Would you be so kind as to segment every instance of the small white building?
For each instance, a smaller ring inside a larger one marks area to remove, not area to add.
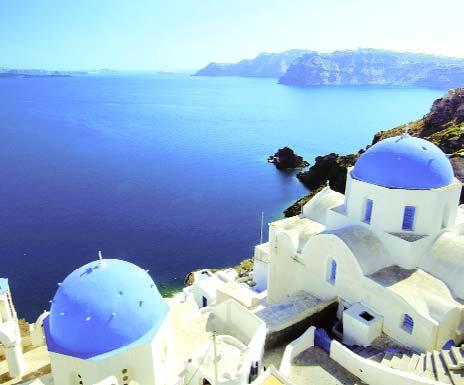
[[[439,349],[447,343],[460,344],[463,340],[464,294],[464,209],[459,207],[461,184],[454,176],[450,162],[444,153],[432,143],[406,134],[379,142],[363,153],[353,168],[347,169],[346,195],[332,191],[328,186],[312,198],[303,208],[301,215],[270,223],[269,243],[257,248],[260,259],[267,264],[267,272],[260,271],[261,276],[267,275],[268,303],[278,303],[302,290],[324,300],[337,297],[339,303],[338,318],[343,322],[344,338],[347,343],[365,345],[384,333],[400,343],[421,351]]]
[[[236,269],[230,268],[222,270],[219,270],[213,273],[210,269],[204,269],[193,272],[193,282],[191,286],[184,288],[183,293],[185,298],[192,298],[200,308],[214,305],[216,303],[217,295],[217,291],[227,283],[234,282],[237,277]]]
[[[13,303],[7,279],[5,278],[0,278],[0,344],[2,345],[4,353],[5,354],[10,376],[14,378],[19,376],[25,372],[25,367],[23,354],[22,350],[21,339],[17,315]]]
[[[171,327],[169,320],[169,307],[159,293],[155,284],[147,272],[128,262],[114,259],[105,259],[86,264],[72,272],[60,285],[52,301],[50,312],[44,323],[47,344],[50,356],[54,385],[136,385],[159,385],[165,383],[165,378],[169,374]]]
[[[269,266],[270,261],[269,256],[269,242],[268,242],[255,246],[253,261],[253,280],[256,285],[252,289],[260,293],[267,290],[267,286]]]

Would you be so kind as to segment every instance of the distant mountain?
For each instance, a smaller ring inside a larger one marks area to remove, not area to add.
[[[0,78],[23,77],[23,78],[38,77],[66,77],[83,75],[98,74],[111,74],[119,72],[114,70],[108,69],[103,69],[88,71],[61,71],[53,70],[31,69],[17,69],[0,67]]]
[[[241,61],[237,63],[211,63],[196,73],[197,76],[229,76],[252,77],[277,77],[281,84],[304,86],[327,85],[411,85],[427,87],[448,88],[464,86],[464,59],[452,58],[425,54],[405,53],[374,49],[351,50],[337,51],[331,53],[319,53],[314,51],[298,50],[291,50],[280,53],[262,53],[254,59]]]
[[[328,54],[312,52],[303,55],[295,59],[286,72],[279,80],[281,84],[305,86],[324,85],[411,85],[444,88],[452,88],[464,85],[464,59],[460,59],[422,54],[404,53],[372,49],[361,49],[357,50],[336,51]]]
[[[275,77],[277,78],[283,75],[294,60],[312,51],[304,50],[299,50],[295,49],[279,53],[261,53],[256,58],[252,59],[243,60],[237,63],[216,63],[212,62],[202,69],[197,72],[194,76],[229,76],[252,77]]]

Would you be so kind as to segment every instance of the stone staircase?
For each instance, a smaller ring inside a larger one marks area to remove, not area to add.
[[[390,350],[384,351],[372,346],[366,347],[359,346],[349,347],[353,352],[364,358],[372,360],[385,366],[396,370],[400,370],[433,380],[443,384],[464,385],[464,344],[460,347],[453,347],[449,350],[434,351],[420,354],[418,353],[407,353]]]

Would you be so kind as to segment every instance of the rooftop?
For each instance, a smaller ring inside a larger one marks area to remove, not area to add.
[[[371,147],[361,155],[351,172],[353,177],[364,182],[389,188],[408,189],[434,189],[450,185],[454,179],[454,173],[450,162],[446,155],[434,144],[426,140],[410,136],[406,134],[382,140]]]
[[[335,301],[335,299],[324,301],[304,291],[301,291],[285,300],[285,301],[270,305],[254,313],[265,322],[269,332],[279,331],[304,319],[318,312],[329,304]]]
[[[425,271],[418,269],[403,269],[397,266],[391,266],[380,270],[373,274],[369,275],[369,278],[398,295],[413,306],[418,313],[425,317],[439,321],[447,314],[450,309],[464,306],[454,298],[446,284]]]

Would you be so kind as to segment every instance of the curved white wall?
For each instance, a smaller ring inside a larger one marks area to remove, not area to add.
[[[158,330],[152,341],[106,358],[95,360],[86,360],[50,352],[50,358],[54,383],[61,385],[79,385],[79,380],[84,385],[122,385],[128,383],[135,383],[149,385],[160,385],[164,384],[169,373],[169,366],[172,355],[170,349],[172,345],[171,326],[169,315]]]
[[[374,201],[370,225],[374,229],[393,233],[402,232],[403,215],[405,206],[414,206],[416,210],[413,230],[408,232],[415,234],[431,235],[439,233],[446,227],[452,226],[455,222],[461,188],[461,184],[456,178],[453,184],[443,188],[428,190],[412,190],[392,189],[363,182],[352,178],[350,168],[347,174],[347,181],[345,203],[348,217],[355,222],[363,222],[367,198]]]

